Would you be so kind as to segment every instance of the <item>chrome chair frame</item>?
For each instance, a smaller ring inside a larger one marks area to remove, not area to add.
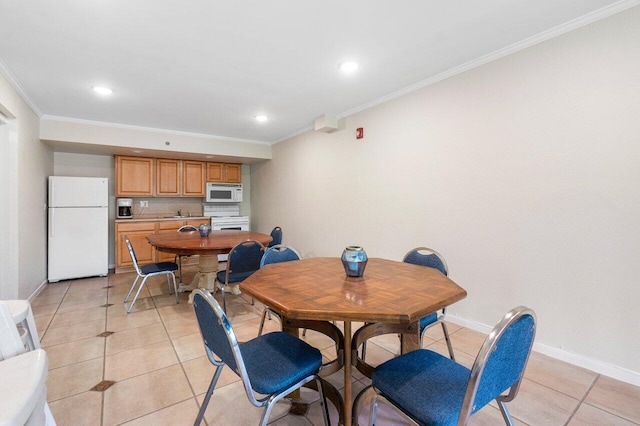
[[[446,308],[443,308],[440,312],[436,313],[437,316],[435,320],[424,327],[420,332],[420,346],[422,346],[422,341],[427,330],[432,327],[438,324],[441,324],[445,340],[448,348],[449,354],[451,359],[455,361],[455,357],[448,329],[445,321],[446,313]],[[418,252],[423,251],[427,251],[432,253],[429,255],[435,255],[438,260],[442,263],[442,268],[434,267],[448,277],[449,270],[445,258],[437,251],[427,247],[418,247],[411,250],[404,255],[403,262],[429,267],[433,267],[410,261],[412,255],[416,253],[422,256],[430,256],[428,255],[423,255]]]
[[[138,297],[140,292],[148,278],[153,276],[166,274],[169,290],[169,294],[171,294],[171,283],[169,280],[169,276],[171,276],[173,283],[173,289],[176,299],[176,304],[179,304],[179,300],[175,275],[174,271],[178,269],[178,265],[174,262],[162,262],[145,265],[141,268],[138,263],[132,244],[125,234],[124,238],[137,275],[124,300],[125,304],[128,300],[139,279],[143,278],[129,307],[126,314],[130,313]],[[151,270],[154,265],[159,268],[155,271],[145,272],[141,269],[149,269]]]
[[[245,392],[251,404],[257,407],[266,407],[260,422],[260,426],[266,426],[275,403],[289,394],[310,382],[315,381],[323,410],[323,417],[326,426],[330,424],[327,404],[323,388],[323,382],[316,372],[285,388],[259,398],[253,388],[243,357],[240,345],[232,327],[224,311],[208,291],[198,288],[194,293],[194,308],[197,312],[200,297],[209,305],[216,315],[218,323],[224,331],[229,344],[229,348],[220,348],[221,353],[226,353],[227,357],[232,356],[236,368],[229,366],[242,380]],[[201,333],[203,338],[208,359],[216,368],[208,389],[194,424],[199,425],[203,419],[205,412],[223,368],[227,363],[217,356],[209,346],[212,342],[208,342],[201,328]],[[200,328],[202,326],[198,317]],[[231,348],[231,353],[226,352]],[[264,337],[256,337],[260,339]]]
[[[265,252],[260,263],[260,269],[266,265],[274,263],[279,263],[287,261],[292,261],[299,260],[302,258],[294,248],[280,244],[278,244],[268,248]],[[262,334],[267,314],[271,320],[271,314],[273,314],[282,321],[282,317],[279,313],[268,306],[265,305],[263,311],[258,333],[258,337]],[[285,258],[284,253],[290,253],[296,258]],[[306,329],[304,329],[303,336],[306,331]]]
[[[535,337],[537,320],[534,311],[524,306],[520,306],[510,310],[492,330],[485,340],[477,356],[470,373],[458,419],[456,425],[465,426],[472,414],[488,404],[491,400],[485,402],[479,407],[475,406],[478,390],[482,380],[485,368],[491,360],[492,355],[499,349],[498,344],[501,338],[510,327],[526,316],[530,316],[532,321],[531,338],[522,367],[518,374],[518,378],[495,398],[501,412],[503,419],[507,425],[513,426],[513,422],[509,413],[506,403],[512,401],[517,395],[531,351]],[[378,400],[383,400],[400,415],[414,424],[420,424],[400,407],[396,406],[377,389],[374,383],[366,388],[356,397],[356,401],[360,400],[363,395],[373,389],[374,393],[371,403],[370,420],[369,425],[375,424]],[[357,407],[354,407],[354,414],[358,412]],[[429,391],[437,392],[437,389],[429,389]],[[452,365],[457,362],[451,360]],[[428,351],[425,349],[418,349],[422,351]]]
[[[448,266],[443,256],[438,252],[430,248],[424,247],[418,247],[407,252],[403,258],[403,262],[414,264],[420,266],[431,267],[438,270],[446,276],[448,276]],[[443,308],[440,312],[436,313],[436,319],[422,328],[420,332],[420,346],[422,346],[422,341],[427,330],[437,324],[441,324],[451,360],[456,360],[445,320],[446,314],[446,308]],[[413,261],[411,261],[411,256],[416,254],[422,257],[420,259],[433,255],[441,262],[442,268],[435,266],[431,266]],[[376,335],[374,334],[361,334],[358,345],[362,345],[361,355],[358,359],[364,363],[366,356],[367,339]],[[385,327],[384,334],[396,326]],[[419,251],[427,251],[431,254],[423,255]],[[365,324],[364,328],[372,328],[372,324]]]
[[[230,283],[231,274],[239,272],[234,272],[234,263],[238,264],[238,254],[247,244],[251,244],[253,246],[259,246],[260,250],[262,253],[259,259],[252,259],[255,261],[255,265],[249,265],[257,267],[253,272],[257,271],[260,267],[259,265],[264,253],[264,245],[256,240],[246,240],[235,245],[228,254],[227,265],[224,276],[226,276],[223,283],[219,278],[220,271],[216,276],[216,281],[219,285],[222,299],[224,312],[226,312],[226,305],[225,288],[227,285],[239,283],[245,279],[232,283]],[[240,273],[245,272],[249,272],[248,268],[246,271],[240,271]]]
[[[179,281],[182,285],[183,282],[182,265],[182,258],[185,257],[189,257],[192,255],[185,255],[177,254],[174,258],[174,262],[178,261],[177,262],[179,267]],[[176,231],[179,232],[190,232],[199,231],[197,230],[199,229],[192,225],[183,225]]]

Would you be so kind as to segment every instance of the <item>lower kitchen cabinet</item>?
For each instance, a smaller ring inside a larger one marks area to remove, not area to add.
[[[132,223],[116,223],[116,272],[133,271],[133,262],[130,256],[125,240],[126,235],[131,242],[139,265],[149,263],[155,262],[156,255],[156,251],[147,241],[146,236],[155,233],[155,222],[136,222]]]
[[[177,232],[180,227],[184,225],[191,225],[197,228],[202,224],[210,224],[210,219],[206,218],[200,219],[176,220],[141,221],[137,222],[116,222],[116,241],[115,239],[116,262],[115,273],[130,272],[134,270],[132,261],[129,254],[124,238],[125,234],[129,238],[133,246],[139,265],[156,262],[174,261],[175,255],[171,253],[167,253],[155,250],[148,242],[146,238],[148,235],[155,234]],[[187,265],[196,264],[198,261],[198,256],[183,257],[182,265]]]
[[[177,221],[160,221],[156,222],[156,234],[176,233],[181,226],[185,223],[181,220]],[[158,251],[156,251],[156,262],[173,262],[175,258],[175,254]]]

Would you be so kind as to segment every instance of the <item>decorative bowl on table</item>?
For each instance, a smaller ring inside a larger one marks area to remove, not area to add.
[[[210,233],[211,229],[210,226],[205,224],[201,224],[198,229],[201,236],[202,237],[208,237]]]
[[[341,258],[347,277],[362,277],[368,260],[367,254],[363,248],[359,246],[347,246],[343,252]]]

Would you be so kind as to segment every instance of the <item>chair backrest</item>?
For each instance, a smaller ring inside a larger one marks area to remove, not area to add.
[[[268,247],[273,247],[273,246],[282,244],[282,229],[278,226],[276,226],[271,232],[272,241],[268,243]]]
[[[418,247],[409,251],[403,258],[403,262],[435,268],[445,275],[448,275],[448,266],[443,256],[435,250],[425,247]]]
[[[26,349],[19,334],[15,321],[8,305],[0,300],[0,361],[24,353]]]
[[[222,308],[209,292],[201,289],[196,289],[193,293],[193,304],[196,316],[209,360],[216,366],[226,365],[243,380],[245,389],[250,399],[254,400],[251,384],[244,363],[237,338],[229,321]]]
[[[187,232],[198,231],[198,230],[195,226],[191,225],[183,225],[176,231],[179,232]]]
[[[291,261],[300,260],[301,258],[297,251],[291,247],[289,247],[282,245],[275,245],[275,246],[268,248],[264,254],[261,260],[260,265],[261,269],[264,265],[284,262]]]
[[[536,331],[536,316],[532,310],[522,305],[509,311],[493,329],[485,341],[471,370],[469,382],[459,419],[465,419],[509,389],[509,393],[501,399],[505,402],[511,401],[517,394],[532,347]]]
[[[260,262],[264,253],[264,246],[259,241],[253,240],[246,240],[233,247],[229,253],[227,261],[227,276],[230,274],[238,274],[252,272],[260,269]]]
[[[125,234],[124,238],[131,258],[133,263],[133,265],[138,275],[143,275],[139,267],[136,255],[135,254],[132,244],[126,235]]]

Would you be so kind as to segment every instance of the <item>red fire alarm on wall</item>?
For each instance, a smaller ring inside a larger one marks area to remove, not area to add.
[[[362,139],[364,136],[363,132],[363,128],[361,127],[356,129],[356,139]]]

